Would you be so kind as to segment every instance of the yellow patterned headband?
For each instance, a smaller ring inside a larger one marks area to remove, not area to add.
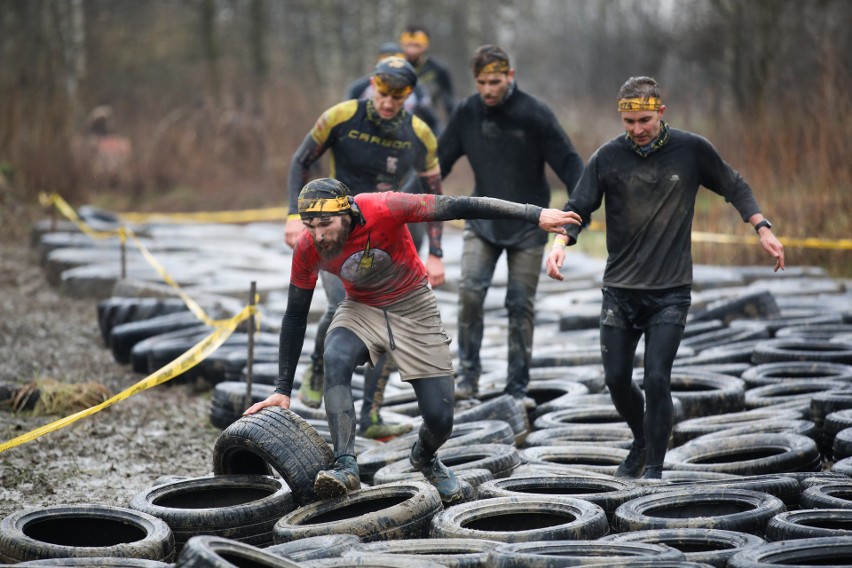
[[[349,196],[341,196],[334,198],[316,198],[298,199],[298,209],[299,213],[303,218],[320,215],[332,215],[341,214],[347,211],[351,208]]]
[[[487,73],[508,73],[510,70],[510,65],[508,61],[497,60],[489,63],[485,65],[479,70],[478,74]]]
[[[407,97],[412,92],[413,88],[410,84],[399,88],[391,88],[382,80],[380,75],[374,75],[374,84],[376,88],[381,95],[386,95],[402,97]]]
[[[401,34],[400,39],[400,44],[414,43],[422,46],[428,48],[429,44],[429,38],[424,31],[408,32],[406,31]]]
[[[645,99],[637,97],[635,98],[630,98],[620,99],[618,102],[618,112],[644,111],[659,111],[661,108],[661,100],[657,97],[649,97]]]

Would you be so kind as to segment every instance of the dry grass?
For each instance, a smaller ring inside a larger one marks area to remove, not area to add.
[[[99,404],[109,399],[112,395],[107,387],[96,381],[90,381],[83,383],[66,383],[50,378],[41,378],[30,382],[19,389],[11,401],[13,411],[18,413],[29,409],[33,415],[57,415],[66,416]]]

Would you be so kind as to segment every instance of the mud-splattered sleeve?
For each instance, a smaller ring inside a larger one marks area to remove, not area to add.
[[[441,221],[457,219],[519,219],[537,225],[542,211],[541,207],[529,204],[523,204],[485,197],[451,196],[439,195],[394,193],[388,195],[387,201],[390,212],[406,222]]]

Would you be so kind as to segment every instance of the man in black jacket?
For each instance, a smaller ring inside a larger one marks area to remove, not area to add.
[[[508,55],[499,47],[486,45],[476,49],[471,65],[478,92],[459,105],[439,138],[438,151],[442,177],[446,177],[460,156],[466,155],[475,175],[474,195],[498,198],[519,203],[528,202],[547,208],[551,199],[551,191],[545,175],[545,165],[549,164],[569,192],[582,174],[583,162],[551,110],[544,103],[518,89]],[[461,368],[456,394],[460,398],[476,396],[481,371],[480,350],[483,333],[483,305],[499,256],[506,251],[509,275],[505,304],[509,318],[509,357],[506,393],[520,399],[525,397],[528,385],[534,322],[534,300],[542,266],[543,247],[547,240],[546,233],[531,225],[513,220],[472,219],[466,221],[460,286],[458,343]]]
[[[436,136],[440,134],[442,125],[453,112],[455,105],[453,85],[450,73],[446,65],[428,53],[430,44],[430,34],[425,27],[418,25],[409,25],[400,35],[400,45],[406,58],[414,67],[418,76],[418,80],[428,91],[437,116],[437,109],[441,108],[444,114],[444,119],[433,126]]]
[[[665,110],[657,82],[649,77],[630,77],[618,93],[618,109],[625,132],[599,148],[591,158],[564,208],[586,218],[606,200],[606,236],[608,256],[603,278],[603,297],[600,321],[600,341],[606,383],[615,406],[635,435],[631,450],[617,470],[616,477],[660,479],[672,425],[671,370],[682,337],[691,299],[692,270],[691,233],[697,191],[701,185],[725,198],[758,233],[761,247],[775,259],[775,271],[785,267],[784,251],[743,177],[723,161],[713,146],[701,136],[669,127],[662,119]],[[579,230],[567,226],[567,235],[557,235],[547,261],[547,275],[560,280],[566,245],[575,243]],[[632,381],[633,363],[638,341],[645,335],[643,391]]]

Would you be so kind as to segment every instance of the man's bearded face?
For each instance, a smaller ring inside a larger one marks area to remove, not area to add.
[[[315,248],[323,260],[333,260],[342,252],[351,231],[351,215],[332,215],[315,217],[303,223],[313,238]]]

